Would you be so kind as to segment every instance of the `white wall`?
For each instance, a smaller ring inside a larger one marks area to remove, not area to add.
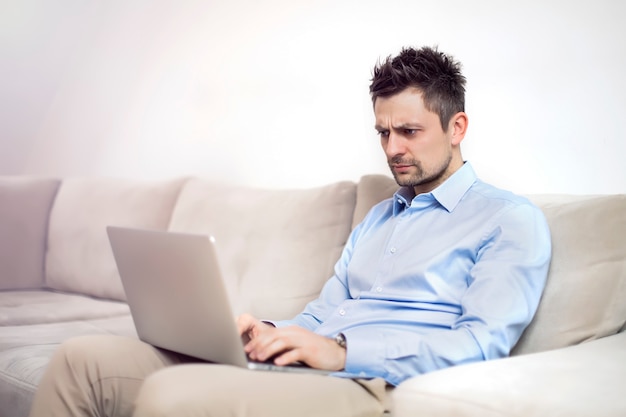
[[[327,1],[283,0],[173,1],[155,0],[4,0],[0,10],[0,173],[63,176],[114,176],[144,178],[192,175],[266,187],[312,186],[343,179],[357,179],[365,173],[388,173],[374,130],[368,88],[372,65],[381,57],[397,53],[403,45],[437,45],[462,61],[468,81],[467,107],[471,125],[462,149],[483,179],[518,192],[626,193],[626,138],[621,129],[626,111],[626,24],[626,3],[618,0],[504,2],[497,0],[470,1],[362,0]]]

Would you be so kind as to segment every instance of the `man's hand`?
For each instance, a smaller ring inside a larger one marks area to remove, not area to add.
[[[263,322],[248,314],[242,314],[241,316],[237,317],[236,322],[238,329],[239,333],[246,344],[251,340],[256,338],[262,333],[269,330],[273,329],[275,327],[270,324]]]
[[[286,365],[300,361],[314,368],[335,371],[344,370],[346,358],[346,350],[340,346],[333,340],[316,334],[308,330],[295,326],[276,328],[249,315],[245,314],[237,318],[237,323],[240,333],[245,339],[246,335],[250,340],[244,347],[251,360],[265,361],[273,357],[275,365]]]

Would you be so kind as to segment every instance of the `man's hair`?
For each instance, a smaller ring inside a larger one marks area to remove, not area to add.
[[[409,87],[415,88],[421,92],[426,109],[439,115],[440,120],[443,130],[447,131],[448,123],[454,114],[464,111],[465,103],[465,78],[461,73],[461,64],[453,59],[452,57],[440,52],[435,48],[423,47],[419,49],[409,48],[403,48],[399,54],[394,57],[390,56],[375,66],[370,86],[370,93],[374,104],[378,97],[386,98],[399,93]]]

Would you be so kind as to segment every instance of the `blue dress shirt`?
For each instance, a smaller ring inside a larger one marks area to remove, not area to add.
[[[343,332],[347,341],[346,370],[337,376],[381,377],[395,386],[409,377],[455,365],[507,356],[534,315],[545,284],[551,253],[549,228],[541,211],[526,199],[496,188],[479,180],[468,162],[462,167],[432,192],[415,196],[411,187],[401,187],[393,197],[375,205],[350,236],[332,276],[322,289],[319,298],[309,303],[302,312],[292,320],[274,322],[276,326],[297,325],[329,338]]]

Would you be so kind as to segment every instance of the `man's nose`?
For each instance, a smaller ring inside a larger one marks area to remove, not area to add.
[[[398,155],[403,155],[406,151],[406,147],[403,138],[399,135],[392,133],[390,133],[385,147],[385,151],[388,157],[392,157]]]

